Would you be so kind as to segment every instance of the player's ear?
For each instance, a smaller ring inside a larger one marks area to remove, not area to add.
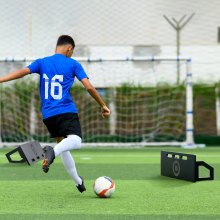
[[[73,49],[72,45],[69,45],[68,47],[68,51],[74,50]]]
[[[71,45],[68,49],[68,51],[70,55],[71,56],[72,56],[74,49]]]

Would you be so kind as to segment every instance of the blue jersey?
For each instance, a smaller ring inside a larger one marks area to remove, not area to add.
[[[77,79],[81,81],[84,78],[88,78],[83,68],[80,63],[75,60],[68,58],[61,54],[55,54],[55,55],[47,57],[40,59],[38,59],[28,66],[31,73],[38,73],[40,76],[40,92],[43,120],[52,116],[64,113],[78,113],[77,109],[71,97],[70,92],[71,87],[74,82],[74,78],[77,77]]]

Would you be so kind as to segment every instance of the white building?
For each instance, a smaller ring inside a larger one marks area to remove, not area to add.
[[[218,29],[220,25],[220,0],[144,0],[30,0],[0,0],[1,22],[0,34],[1,38],[0,45],[0,58],[11,57],[42,57],[53,53],[57,38],[60,34],[70,34],[75,40],[77,45],[75,53],[75,56],[106,57],[155,56],[162,57],[171,56],[176,57],[176,32],[164,18],[164,14],[172,20],[174,18],[178,21],[186,14],[185,21],[193,12],[195,15],[191,21],[185,26],[181,32],[181,56],[193,57],[193,69],[194,75],[197,80],[207,81],[207,79],[214,81],[218,81],[220,77],[218,64],[220,63],[220,52],[218,40]]]

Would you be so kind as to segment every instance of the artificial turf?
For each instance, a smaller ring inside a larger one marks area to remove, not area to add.
[[[220,147],[211,148],[209,147],[203,149],[187,150],[179,148],[167,148],[151,147],[153,148],[127,149],[107,149],[103,148],[95,149],[83,149],[76,151],[72,151],[77,167],[79,174],[84,177],[87,190],[85,193],[79,193],[74,185],[65,171],[59,158],[56,159],[48,174],[42,172],[40,162],[30,166],[26,164],[9,164],[5,156],[11,149],[6,148],[0,149],[0,219],[8,220],[9,219],[24,220],[29,219],[33,220],[40,219],[54,220],[85,219],[114,219],[118,220],[130,219],[134,220],[145,219],[159,220],[160,219],[176,219],[181,220],[196,219],[200,220],[215,219],[220,219]],[[160,176],[160,150],[165,150],[179,152],[196,154],[198,160],[203,160],[213,166],[215,170],[215,177],[214,181],[203,181],[194,183]],[[93,183],[96,178],[104,175],[109,176],[114,179],[116,186],[116,190],[112,197],[107,199],[98,198],[93,191]]]

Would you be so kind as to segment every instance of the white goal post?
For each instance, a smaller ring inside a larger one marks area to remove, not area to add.
[[[91,77],[92,82],[109,105],[112,113],[107,122],[101,120],[96,104],[94,108],[88,109],[93,105],[87,96],[81,89],[78,82],[77,90],[73,90],[74,97],[80,110],[80,118],[85,139],[83,143],[84,147],[100,147],[98,146],[121,147],[166,146],[181,146],[187,148],[203,147],[205,145],[197,145],[194,143],[193,110],[193,84],[190,58],[146,57],[130,57],[122,58],[112,57],[92,58],[85,57],[81,58],[75,58],[80,62]],[[49,139],[48,135],[40,120],[40,105],[37,87],[38,78],[29,76],[25,80],[21,79],[16,82],[11,82],[0,84],[0,96],[1,100],[0,107],[0,147],[5,146],[13,146],[31,140],[37,140],[43,145],[48,144],[55,145]],[[20,63],[24,66],[28,65],[35,58],[0,58],[0,65]],[[176,84],[177,65],[181,65],[182,78],[181,85]]]

